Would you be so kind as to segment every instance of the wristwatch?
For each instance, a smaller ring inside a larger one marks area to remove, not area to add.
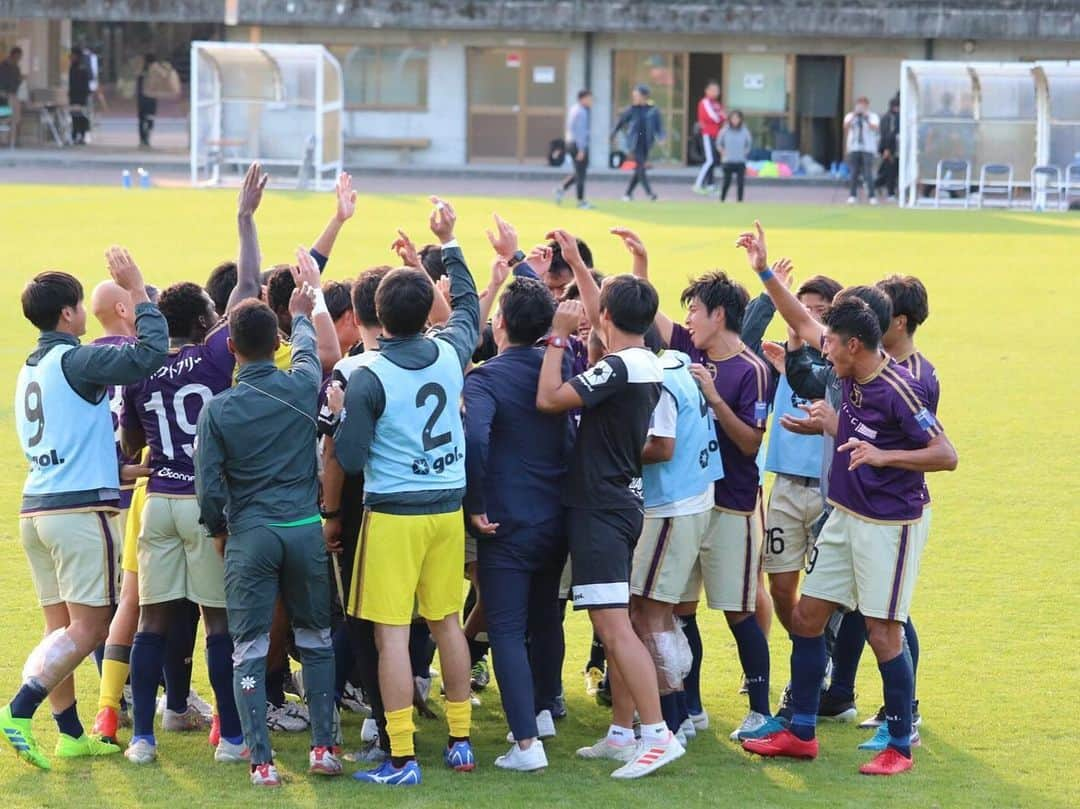
[[[319,512],[321,517],[326,520],[334,519],[340,516],[341,512],[340,508],[330,511],[325,510],[320,504]]]
[[[566,349],[570,347],[570,342],[568,338],[555,335],[549,335],[546,340],[546,346],[562,349]]]
[[[523,251],[519,249],[508,259],[508,266],[512,269],[522,262],[526,260],[526,255]]]

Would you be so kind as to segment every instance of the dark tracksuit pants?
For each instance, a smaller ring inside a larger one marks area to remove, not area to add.
[[[634,154],[635,166],[634,173],[626,190],[625,195],[631,197],[639,182],[650,197],[654,195],[647,176],[647,170],[648,150],[640,146],[636,146]]]
[[[230,535],[226,544],[225,584],[229,629],[234,645],[234,690],[245,738],[254,765],[271,761],[271,750],[266,722],[266,656],[269,649],[269,634],[276,601],[280,593],[294,632],[304,670],[305,693],[311,717],[313,746],[334,745],[334,660],[330,634],[331,602],[327,555],[318,517],[302,525],[259,526]]]
[[[565,649],[558,592],[561,574],[568,551],[563,519],[557,519],[533,526],[526,526],[506,537],[478,539],[478,568],[495,674],[509,727],[517,740],[537,737],[536,713],[553,708],[561,687],[561,672]]]
[[[580,202],[585,201],[585,187],[588,164],[588,149],[579,149],[576,143],[570,142],[568,146],[568,153],[573,161],[574,173],[565,179],[562,185],[563,190],[569,189],[572,185],[576,186],[576,198]]]

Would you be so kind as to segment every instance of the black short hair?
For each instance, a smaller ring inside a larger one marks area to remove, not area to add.
[[[273,311],[277,312],[287,310],[292,293],[295,289],[296,285],[289,265],[277,265],[272,271],[266,283],[267,289],[267,302]]]
[[[343,281],[332,281],[323,285],[324,298],[331,318],[335,322],[353,307],[351,297],[353,282],[348,280]]]
[[[517,345],[530,345],[536,342],[550,330],[556,307],[555,298],[544,284],[536,279],[526,278],[515,278],[505,289],[499,299],[499,308],[510,342]]]
[[[211,272],[206,283],[205,288],[213,301],[217,315],[224,316],[229,298],[237,283],[238,278],[236,261],[225,261],[216,266]]]
[[[378,266],[366,270],[361,273],[352,287],[352,302],[354,311],[360,325],[370,328],[375,328],[380,325],[376,308],[376,292],[381,281],[393,269],[387,266]]]
[[[601,289],[599,304],[601,312],[608,312],[615,327],[630,334],[644,335],[655,319],[659,301],[656,289],[646,280],[632,275],[624,274],[610,278]]]
[[[795,296],[799,298],[805,294],[816,294],[827,302],[831,302],[842,288],[841,284],[833,279],[822,275],[816,275],[809,278],[801,284]]]
[[[593,95],[592,91],[588,89],[581,89],[577,94],[577,98],[579,101],[585,98]]]
[[[376,293],[376,308],[379,320],[385,331],[395,337],[411,336],[419,333],[423,330],[427,321],[435,292],[430,279],[425,277],[422,271],[410,268],[398,268],[387,273],[378,286]]]
[[[692,300],[696,298],[705,306],[707,313],[711,315],[717,308],[723,308],[725,315],[725,325],[726,329],[737,333],[741,332],[746,308],[749,302],[749,295],[745,287],[728,277],[724,271],[716,270],[691,281],[681,294],[681,302],[684,307],[689,305]]]
[[[67,273],[59,271],[47,271],[38,274],[26,285],[22,293],[21,300],[24,316],[41,331],[52,331],[57,327],[63,308],[68,307],[76,308],[84,296],[83,288],[78,279]]]
[[[880,345],[882,332],[875,312],[865,301],[855,296],[849,296],[841,299],[830,306],[822,319],[830,331],[845,340],[852,338],[858,339],[868,350],[877,350]]]
[[[875,286],[859,285],[842,289],[834,298],[834,302],[853,297],[860,299],[868,305],[877,317],[880,331],[882,335],[888,331],[892,317],[892,304],[887,295]]]
[[[203,289],[193,282],[179,282],[168,287],[160,293],[158,307],[167,322],[170,337],[181,338],[188,338],[196,332],[199,318],[208,315],[208,308]]]
[[[440,245],[430,244],[424,247],[420,250],[419,255],[422,267],[431,279],[436,282],[448,274],[442,260],[442,249]]]
[[[550,271],[560,274],[564,272],[573,272],[569,265],[563,257],[561,248],[556,241],[549,241],[548,246],[552,251],[552,258],[550,267]],[[583,262],[587,268],[592,269],[594,265],[593,255],[587,243],[581,239],[577,239],[577,246]]]
[[[892,313],[894,317],[901,315],[906,316],[906,328],[909,335],[914,334],[916,330],[927,318],[929,314],[928,295],[925,286],[917,277],[893,274],[878,282],[875,286],[888,296],[892,305]]]
[[[266,303],[253,299],[246,299],[235,306],[230,312],[228,320],[231,338],[236,351],[247,360],[260,360],[273,358],[278,334],[278,318]]]
[[[563,294],[563,300],[576,300],[580,299],[580,291],[576,280],[570,283],[566,288]],[[590,272],[597,286],[601,286],[605,275],[595,270],[591,270]]]
[[[20,57],[24,54],[21,48],[15,45],[10,51],[10,56],[15,57]]]
[[[714,78],[709,78],[705,83],[705,87],[713,86],[720,87],[720,83],[718,79]]]

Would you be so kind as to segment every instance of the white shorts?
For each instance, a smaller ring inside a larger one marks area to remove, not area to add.
[[[680,601],[697,601],[703,585],[707,604],[710,609],[732,612],[753,612],[755,608],[758,576],[761,562],[762,528],[760,508],[747,515],[730,512],[714,508],[711,513],[704,540],[686,588]]]
[[[225,608],[224,560],[215,547],[213,541],[199,521],[199,507],[195,497],[170,497],[150,493],[147,497],[142,516],[137,548],[140,605],[150,605],[185,598],[203,607]]]
[[[930,514],[926,509],[918,521],[903,525],[874,523],[836,507],[824,525],[811,554],[807,575],[802,584],[802,595],[836,603],[850,610],[856,607],[867,617],[902,622],[907,620],[918,573],[921,554],[928,537]]]
[[[645,518],[642,532],[634,551],[630,584],[630,590],[633,595],[675,605],[681,602],[699,557],[712,512],[708,510],[695,514],[664,518]]]
[[[777,474],[769,497],[764,544],[764,571],[769,574],[801,571],[805,568],[813,542],[812,527],[823,511],[824,502],[817,484],[804,485],[817,479],[795,477],[784,474]]]
[[[30,565],[33,581],[41,607],[70,603],[96,607],[116,605],[120,579],[119,556],[120,534],[116,511],[44,512],[20,517],[20,532],[23,547]]]

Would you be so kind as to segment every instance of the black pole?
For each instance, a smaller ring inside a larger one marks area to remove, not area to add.
[[[584,56],[585,60],[584,81],[584,88],[592,90],[593,56],[593,52],[594,44],[593,40],[594,34],[590,30],[585,33],[584,47],[585,46]]]

